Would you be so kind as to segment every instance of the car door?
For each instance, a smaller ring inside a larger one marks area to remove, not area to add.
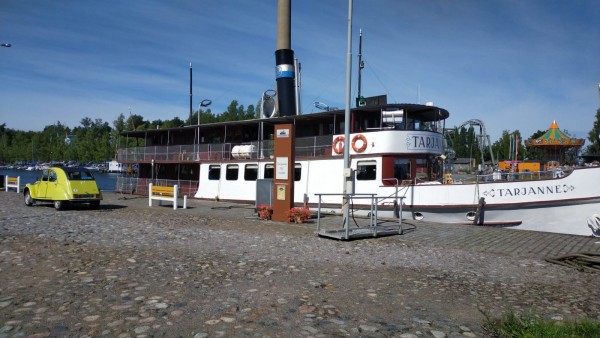
[[[47,193],[49,181],[50,171],[49,169],[44,169],[42,173],[42,175],[39,181],[37,182],[38,186],[37,191],[38,195],[37,198],[42,199],[46,199],[47,197]]]
[[[58,188],[58,181],[57,174],[54,170],[50,169],[49,170],[49,175],[46,192],[46,198],[48,199],[55,200]]]

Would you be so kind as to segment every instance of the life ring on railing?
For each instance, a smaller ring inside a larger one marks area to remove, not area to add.
[[[352,147],[354,151],[358,153],[362,152],[366,149],[367,145],[367,140],[365,136],[361,134],[358,134],[354,136],[352,140]],[[361,140],[362,141],[362,145],[359,147],[356,146],[356,144],[358,140]]]
[[[344,136],[337,136],[333,141],[332,145],[332,149],[336,154],[340,154],[343,152],[344,142]]]

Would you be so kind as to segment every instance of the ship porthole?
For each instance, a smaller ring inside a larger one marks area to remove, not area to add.
[[[414,215],[414,219],[417,220],[422,220],[424,219],[424,215],[423,214],[419,212],[415,212]]]
[[[466,214],[466,218],[470,221],[473,221],[475,219],[476,213],[475,211],[471,211]]]

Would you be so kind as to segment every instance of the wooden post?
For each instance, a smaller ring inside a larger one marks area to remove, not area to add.
[[[286,214],[294,205],[294,181],[295,159],[295,126],[292,124],[280,124],[275,126],[274,153],[274,188],[273,211],[272,220],[286,222],[290,220]]]

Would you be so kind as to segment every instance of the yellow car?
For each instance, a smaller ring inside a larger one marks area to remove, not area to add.
[[[95,209],[99,208],[102,195],[91,172],[83,168],[69,168],[51,167],[51,168],[43,170],[41,178],[33,184],[27,184],[24,190],[25,205],[30,206],[37,202],[49,202],[53,203],[56,210],[60,210],[64,208],[66,204],[79,203],[89,203],[90,208]]]

